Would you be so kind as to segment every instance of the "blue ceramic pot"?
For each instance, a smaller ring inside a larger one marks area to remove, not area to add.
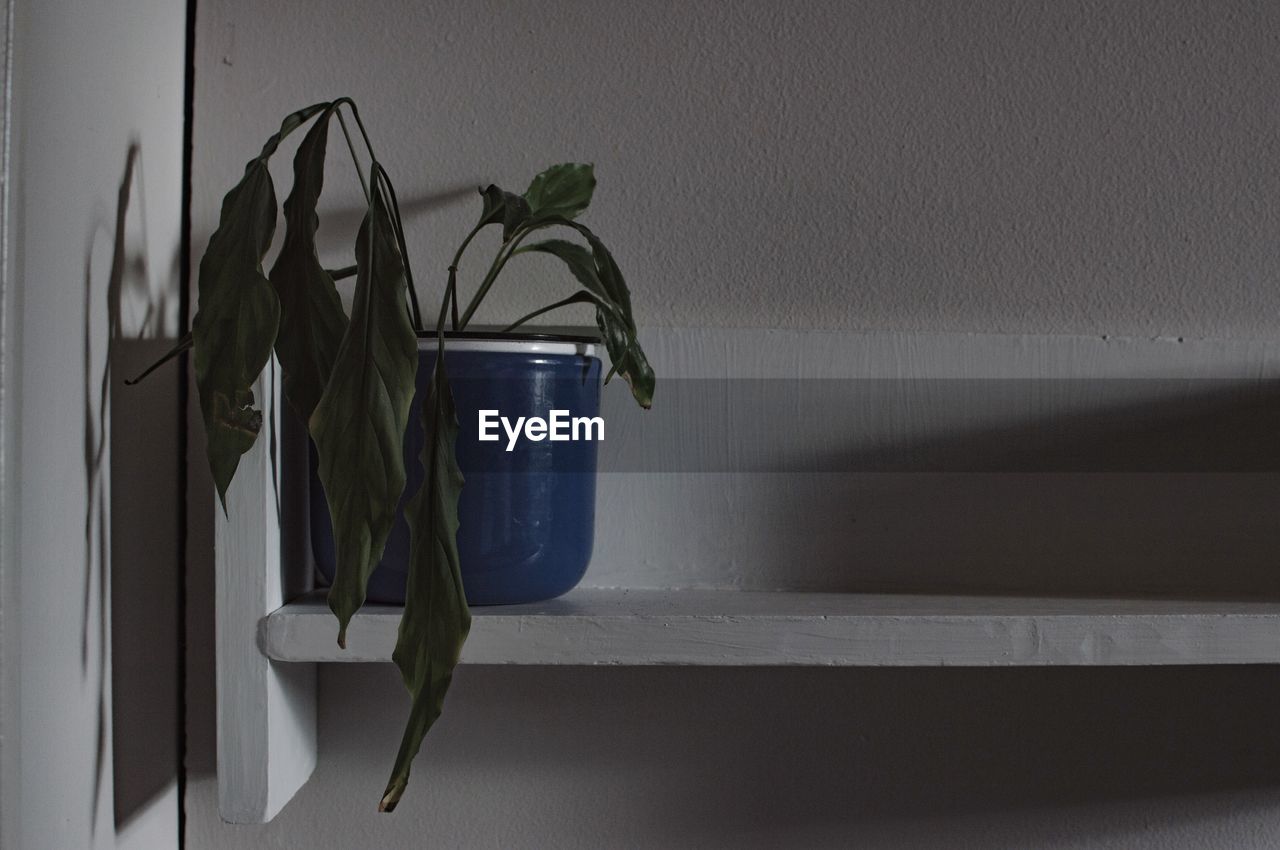
[[[571,417],[598,417],[602,366],[591,338],[542,335],[491,335],[463,332],[447,334],[445,359],[459,420],[457,459],[465,479],[459,503],[458,544],[462,577],[469,605],[511,604],[549,599],[569,591],[583,578],[593,547],[597,441],[519,438],[509,451],[509,435],[500,424],[487,431],[499,435],[497,441],[480,441],[480,410],[497,411],[512,424],[520,417],[550,418],[553,410],[568,411]],[[407,486],[381,562],[372,574],[368,587],[369,602],[404,603],[409,555],[409,531],[402,512],[406,501],[421,485],[423,474],[419,458],[422,445],[421,407],[437,355],[434,335],[420,338],[417,387],[405,442]],[[334,573],[334,543],[329,509],[316,473],[316,457],[312,448],[310,484],[310,521],[312,548],[319,571],[331,583]]]

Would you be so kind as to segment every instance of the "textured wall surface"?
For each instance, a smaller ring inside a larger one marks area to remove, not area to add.
[[[439,291],[450,252],[476,215],[475,185],[492,181],[517,189],[541,166],[564,158],[594,161],[602,184],[586,220],[605,236],[631,280],[642,325],[1265,337],[1280,328],[1277,158],[1280,8],[1270,3],[739,2],[383,2],[203,0],[197,22],[194,230],[198,249],[213,226],[219,199],[286,110],[340,93],[355,96],[398,186],[423,293]],[[191,847],[734,847],[1260,848],[1280,845],[1280,738],[1272,727],[1280,699],[1273,669],[965,671],[462,670],[404,803],[392,818],[374,814],[406,703],[391,667],[322,668],[318,774],[271,825],[235,828],[218,822],[213,780],[208,537],[192,526],[189,837]],[[516,316],[567,286],[550,261],[528,258],[499,284],[481,320]],[[339,158],[323,203],[340,221],[324,229],[326,262],[346,264],[359,212],[358,183]],[[483,251],[464,265],[464,285],[474,285]],[[286,186],[288,159],[274,166]]]
[[[1280,7],[1269,3],[755,2],[363,2],[285,0],[266,9],[252,0],[209,0],[199,10],[196,231],[207,234],[219,197],[286,110],[343,93],[355,96],[410,213],[410,250],[427,286],[440,290],[443,269],[478,208],[468,189],[490,180],[519,190],[538,168],[563,159],[595,161],[602,185],[588,220],[609,238],[638,291],[637,306],[645,324],[872,328],[1209,336],[1266,334],[1280,317],[1280,171],[1270,166],[1279,152]],[[547,257],[505,282],[492,306],[504,316],[541,303],[558,272]],[[355,207],[359,188],[345,160],[334,174],[331,203]]]

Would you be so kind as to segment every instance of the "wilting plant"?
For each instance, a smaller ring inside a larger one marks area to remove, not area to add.
[[[318,474],[330,505],[338,567],[327,599],[338,621],[338,644],[345,647],[346,628],[364,601],[368,579],[382,556],[407,479],[402,452],[418,368],[417,333],[425,331],[410,265],[396,193],[351,99],[342,98],[290,113],[223,199],[219,221],[199,266],[197,311],[190,333],[161,362],[191,348],[211,471],[222,506],[240,458],[256,441],[264,419],[251,388],[274,353],[282,371],[284,396],[306,423],[318,454]],[[482,190],[482,213],[452,258],[435,325],[437,355],[422,412],[424,479],[405,509],[411,538],[406,600],[393,657],[412,699],[408,722],[379,810],[392,811],[400,799],[425,734],[438,716],[470,625],[457,550],[458,502],[463,480],[454,456],[458,427],[445,359],[446,329],[464,330],[509,260],[523,253],[551,254],[565,263],[578,287],[571,294],[510,324],[507,331],[544,313],[571,304],[591,304],[612,365],[607,378],[621,374],[641,406],[649,407],[656,379],[639,344],[627,285],[610,252],[593,232],[575,219],[588,207],[596,184],[591,165],[563,164],[539,173],[522,195],[491,186]],[[368,205],[355,241],[355,266],[337,271],[325,270],[317,254],[318,212],[330,125],[337,118]],[[312,121],[295,154],[293,187],[284,203],[285,237],[269,275],[261,267],[273,241],[278,210],[268,162],[285,137]],[[461,309],[457,279],[461,260],[477,233],[489,226],[501,228],[501,244],[473,295]],[[530,235],[555,227],[580,235],[586,244],[553,238],[525,244]],[[334,281],[355,274],[350,316],[346,312]],[[365,176],[347,118],[354,120],[370,164]]]

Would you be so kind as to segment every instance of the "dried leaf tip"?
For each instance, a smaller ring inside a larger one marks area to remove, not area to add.
[[[396,783],[390,788],[385,793],[378,805],[378,811],[381,813],[390,813],[394,811],[400,801],[405,786]]]

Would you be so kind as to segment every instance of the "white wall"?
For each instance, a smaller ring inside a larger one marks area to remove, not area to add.
[[[13,486],[4,525],[15,556],[5,561],[4,629],[5,671],[3,844],[7,848],[172,847],[177,827],[175,619],[178,568],[174,375],[133,396],[119,396],[121,375],[163,343],[133,340],[174,334],[181,220],[185,10],[178,4],[141,0],[103,4],[50,0],[17,0],[13,5],[8,231],[4,397],[7,485]],[[170,591],[160,604],[138,609],[133,596],[113,598],[113,563],[131,576],[124,587],[150,582]],[[161,455],[138,454],[135,438],[158,435]],[[134,646],[113,666],[113,644]],[[115,462],[132,466],[118,481],[111,473]],[[125,776],[115,772],[122,763],[138,768]],[[153,639],[131,642],[140,628]]]
[[[207,0],[199,16],[196,230],[207,234],[218,196],[284,111],[344,92],[357,98],[411,215],[411,250],[420,274],[439,291],[443,269],[477,208],[467,190],[490,180],[520,189],[536,169],[563,158],[595,161],[602,185],[588,220],[611,239],[641,296],[639,307],[645,324],[870,328],[1209,336],[1269,333],[1280,315],[1280,289],[1267,285],[1280,263],[1275,205],[1280,175],[1265,166],[1280,146],[1280,113],[1273,108],[1280,75],[1271,37],[1280,22],[1280,9],[1267,3],[773,2],[364,2],[283,0],[267,10],[251,0]],[[490,316],[543,302],[552,260],[502,285]],[[329,200],[355,206],[359,189],[344,161]]]
[[[312,101],[353,94],[396,183],[408,218],[410,249],[425,292],[438,293],[449,254],[477,213],[473,187],[493,180],[518,190],[539,167],[565,158],[595,161],[601,184],[587,220],[605,236],[631,280],[642,325],[1266,337],[1280,328],[1277,152],[1280,8],[1268,3],[858,3],[384,2],[205,0],[197,16],[194,232],[198,249],[214,225],[219,199],[285,112]],[[1280,706],[1280,684],[1270,669],[989,671],[461,670],[402,807],[391,817],[374,814],[406,705],[393,668],[336,667],[321,669],[320,764],[315,777],[271,825],[233,828],[217,821],[212,756],[209,506],[191,515],[191,847],[670,847],[1269,847],[1280,843],[1280,741],[1269,719]],[[564,288],[554,266],[532,259],[501,282],[482,319],[516,316]],[[339,216],[325,258],[344,265],[358,216],[358,185],[341,160],[325,202]],[[930,581],[964,582],[934,562],[920,572]],[[861,546],[892,550],[897,524]],[[193,477],[193,495],[207,499],[209,486]]]

